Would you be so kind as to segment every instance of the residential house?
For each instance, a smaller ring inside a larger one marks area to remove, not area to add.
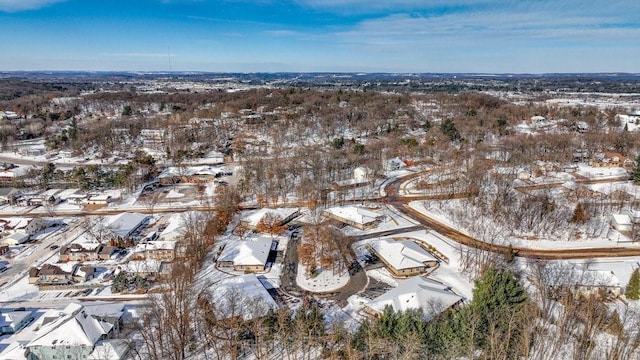
[[[61,247],[59,251],[59,261],[63,262],[70,261],[79,261],[81,262],[86,261],[105,260],[109,260],[115,251],[117,247],[103,245],[103,244],[93,248],[85,248],[79,244],[75,243],[68,246]]]
[[[29,174],[30,170],[35,169],[35,167],[29,166],[17,166],[13,165],[3,168],[5,169],[0,169],[0,182],[12,182],[16,181],[25,177]]]
[[[269,311],[278,309],[278,305],[263,284],[255,274],[247,274],[242,276],[227,278],[212,286],[208,290],[210,296],[210,300],[215,306],[213,307],[217,317],[223,319],[240,317],[246,320],[250,320],[268,315]]]
[[[97,260],[110,260],[112,256],[113,256],[117,249],[117,247],[113,246],[109,246],[101,244],[96,249]]]
[[[94,278],[96,269],[92,266],[81,266],[79,265],[72,268],[72,278],[75,283],[82,283],[90,280]]]
[[[21,329],[29,323],[33,318],[33,312],[28,310],[14,311],[10,311],[0,310],[0,335],[11,334],[15,333]]]
[[[89,196],[86,202],[91,205],[107,205],[112,202],[114,201],[114,200],[111,194],[94,194],[96,195]]]
[[[430,269],[436,268],[439,264],[438,260],[415,241],[409,240],[394,241],[393,239],[381,239],[372,242],[368,249],[382,261],[393,276],[400,277],[412,276],[425,273]]]
[[[336,207],[328,208],[323,211],[324,216],[335,220],[354,227],[361,230],[368,230],[377,227],[378,223],[384,218],[384,216],[367,209],[355,206],[345,206],[343,207]]]
[[[131,350],[131,344],[129,341],[122,339],[108,339],[104,340],[101,340],[96,343],[94,350],[90,353],[86,360],[116,360],[129,359],[128,355]]]
[[[29,269],[29,283],[37,285],[42,288],[53,287],[72,287],[79,283],[85,282],[91,280],[94,276],[95,272],[95,268],[91,266],[83,266],[77,263],[71,264],[60,264],[59,266],[51,264],[44,264],[40,269],[33,267]]]
[[[217,265],[221,267],[232,267],[235,271],[254,272],[260,272],[264,271],[270,251],[274,248],[274,242],[268,238],[257,238],[259,239],[239,241],[227,244],[223,250],[218,260]]]
[[[464,298],[454,293],[450,286],[422,276],[416,276],[409,279],[400,281],[397,287],[375,298],[365,305],[365,312],[372,316],[380,316],[384,311],[386,306],[390,306],[393,311],[400,312],[411,310],[422,309],[425,319],[429,320],[448,309],[456,307],[464,301]]]
[[[9,246],[7,245],[0,245],[0,256],[1,256],[8,252],[9,250]]]
[[[69,204],[81,206],[87,203],[88,199],[88,195],[84,194],[76,193],[72,194],[69,194],[66,198],[67,203]]]
[[[250,211],[244,216],[240,219],[240,223],[243,227],[247,229],[256,230],[261,221],[268,215],[274,218],[280,219],[276,225],[278,226],[282,226],[286,224],[300,215],[300,211],[299,208],[277,208],[273,209],[261,209]]]
[[[2,239],[2,242],[7,245],[18,245],[26,243],[30,238],[31,237],[27,234],[19,233],[13,233],[8,236]]]
[[[124,239],[133,237],[142,228],[147,225],[149,217],[146,214],[125,212],[120,214],[107,217],[102,224],[114,239],[115,238],[119,237]]]
[[[59,359],[70,359],[74,360],[87,359],[94,350],[99,341],[111,337],[114,331],[113,325],[106,321],[99,320],[88,314],[83,306],[79,304],[71,303],[63,311],[55,310],[51,311],[43,316],[42,324],[37,331],[37,336],[26,345],[27,353],[26,358],[30,360]]]
[[[14,217],[10,218],[4,218],[0,219],[0,228],[2,228],[4,232],[11,234],[16,233],[24,234],[30,236],[34,235],[42,229],[46,228],[46,224],[42,218],[31,218]]]
[[[560,269],[556,275],[546,279],[547,285],[553,290],[559,293],[567,291],[577,295],[588,296],[600,295],[617,297],[623,294],[623,287],[613,271],[596,270],[586,269],[580,266],[572,266]]]
[[[61,267],[46,263],[39,269],[31,268],[29,272],[29,282],[33,284],[34,283],[38,285],[71,285],[73,282],[73,273],[63,270]],[[31,281],[35,280],[35,282]]]
[[[62,246],[59,250],[59,261],[63,262],[72,261],[92,261],[97,259],[96,249],[94,248],[88,249],[77,243],[74,243],[68,246]]]
[[[591,160],[590,165],[594,167],[623,167],[628,168],[633,167],[633,161],[625,157],[619,153],[608,151],[603,152],[595,154]]]
[[[0,228],[4,234],[9,235],[2,239],[2,242],[7,245],[17,245],[26,243],[34,235],[39,231],[45,228],[46,226],[44,222],[41,218],[4,218],[0,220]]]
[[[4,188],[0,188],[0,204],[14,203],[16,199],[16,197],[20,194],[20,190],[17,189],[12,187],[2,187]]]
[[[184,168],[170,167],[167,168],[158,175],[158,180],[161,185],[170,185],[178,183],[201,184],[210,182],[222,176],[224,172],[221,167],[213,167],[206,165],[201,166],[197,166]]]
[[[613,228],[619,231],[624,232],[630,232],[633,228],[633,223],[631,217],[627,214],[611,214],[610,219],[610,223]]]
[[[175,258],[176,248],[176,241],[150,241],[152,242],[141,243],[137,244],[134,250],[133,258],[137,260],[152,259],[162,261],[166,261],[170,262]]]

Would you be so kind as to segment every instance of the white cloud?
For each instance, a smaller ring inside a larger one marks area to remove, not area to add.
[[[66,0],[0,0],[0,11],[11,12],[18,12],[20,11],[38,9],[56,3],[61,2]]]
[[[414,12],[400,12],[381,17],[365,19],[350,27],[333,33],[336,43],[351,52],[361,54],[362,58],[375,59],[381,63],[402,64],[409,70],[438,71],[532,72],[561,71],[628,71],[633,68],[627,58],[640,56],[640,50],[634,43],[640,36],[640,26],[627,11],[607,7],[582,9],[575,7],[575,1],[569,0],[552,4],[543,2],[532,5],[528,2],[518,3],[511,7],[482,7],[460,11],[418,14]],[[640,5],[634,5],[633,14],[640,13]],[[627,55],[620,56],[621,51]]]

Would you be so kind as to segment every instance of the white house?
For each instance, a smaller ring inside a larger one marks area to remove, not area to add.
[[[71,303],[63,311],[53,310],[44,315],[42,324],[36,332],[36,337],[29,342],[26,347],[28,353],[27,358],[32,359],[86,359],[93,350],[99,340],[108,336],[111,332],[113,325],[106,321],[99,320],[86,313],[84,307],[79,304]]]
[[[118,237],[127,238],[131,236],[139,229],[146,225],[148,217],[146,214],[126,212],[107,217],[103,222],[102,225],[112,233],[114,237]]]
[[[215,310],[220,318],[241,317],[246,320],[250,320],[257,317],[266,316],[270,310],[276,310],[278,306],[265,287],[255,274],[248,274],[240,276],[229,278],[223,280],[209,288],[209,293],[211,297],[211,301],[215,304]]]
[[[596,295],[602,292],[608,295],[619,296],[623,293],[623,286],[615,274],[611,271],[586,269],[581,266],[576,265],[564,268],[560,268],[554,276],[550,276],[546,281],[547,285],[556,290],[568,290],[574,293],[587,296],[592,295]]]
[[[633,226],[633,224],[631,218],[628,214],[611,214],[611,226],[615,229],[619,231],[631,231]]]
[[[381,239],[372,242],[369,248],[385,265],[390,272],[395,276],[411,276],[423,273],[430,269],[438,266],[438,260],[417,243],[411,240],[394,241],[393,239]]]
[[[233,267],[235,271],[256,272],[264,271],[267,260],[270,252],[274,246],[273,241],[269,238],[262,237],[255,239],[232,242],[228,242],[218,260],[218,266],[225,267]]]
[[[430,319],[449,308],[452,308],[463,302],[463,298],[452,291],[450,286],[421,276],[416,276],[407,280],[400,281],[397,287],[370,301],[366,306],[365,310],[372,315],[377,316],[383,313],[386,306],[390,306],[393,310],[397,312],[418,309],[422,309],[425,319]]]
[[[12,334],[23,328],[27,324],[31,321],[33,312],[28,310],[26,311],[6,311],[0,310],[0,335],[7,334]]]
[[[13,217],[9,218],[4,218],[0,219],[0,227],[2,231],[9,235],[6,239],[5,243],[12,244],[14,245],[28,241],[30,237],[34,235],[42,229],[46,228],[46,224],[42,218],[34,218]]]
[[[328,208],[323,211],[323,215],[325,216],[362,230],[367,230],[376,227],[379,222],[384,218],[384,216],[373,211],[363,208],[355,206],[345,206],[343,207],[336,207]]]

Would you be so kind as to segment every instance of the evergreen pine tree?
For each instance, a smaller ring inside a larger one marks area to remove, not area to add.
[[[633,272],[630,279],[625,291],[625,294],[628,299],[636,300],[640,299],[640,268],[636,268]]]

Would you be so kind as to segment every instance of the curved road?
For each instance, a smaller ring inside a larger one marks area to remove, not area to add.
[[[512,251],[515,256],[537,259],[546,259],[550,260],[559,259],[584,259],[602,257],[617,257],[640,256],[640,247],[591,248],[565,249],[552,250],[548,249],[534,249],[522,247],[513,247],[485,242],[472,237],[461,232],[408,206],[408,202],[430,197],[418,196],[405,196],[399,195],[399,190],[402,184],[413,178],[420,176],[422,173],[417,173],[402,177],[388,183],[385,188],[386,197],[385,199],[388,204],[393,206],[400,212],[416,221],[422,225],[431,229],[463,245],[493,252],[508,253]],[[601,182],[597,180],[583,180],[584,183]]]

